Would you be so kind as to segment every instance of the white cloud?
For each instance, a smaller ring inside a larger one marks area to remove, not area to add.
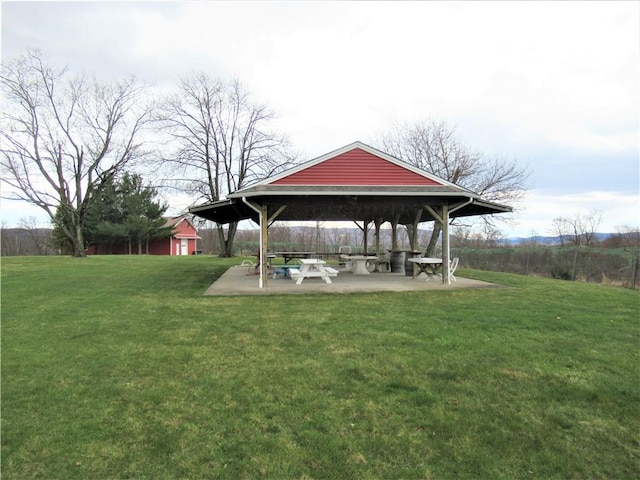
[[[263,2],[2,2],[3,58],[19,54],[27,46],[41,47],[56,62],[111,78],[134,74],[165,87],[175,84],[177,77],[200,69],[210,75],[238,76],[256,96],[279,114],[278,125],[308,159],[358,140],[367,141],[394,123],[434,117],[458,126],[462,140],[487,153],[533,162],[532,186],[553,189],[548,195],[536,190],[529,193],[522,229],[544,231],[560,206],[567,215],[601,205],[607,228],[615,228],[616,222],[637,224],[637,199],[624,192],[638,188],[638,170],[640,83],[640,3],[623,1],[529,2]],[[596,196],[606,191],[609,199]]]

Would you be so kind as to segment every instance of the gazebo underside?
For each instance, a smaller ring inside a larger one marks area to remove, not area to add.
[[[426,206],[437,212],[446,204],[450,212],[449,218],[500,213],[511,210],[501,205],[468,197],[452,196],[360,195],[334,195],[294,195],[254,196],[246,199],[251,201],[251,206],[238,197],[190,208],[190,212],[208,220],[223,224],[250,219],[259,224],[259,213],[252,207],[267,206],[269,216],[277,213],[277,221],[366,221],[395,222],[399,224],[413,224],[417,219],[419,223],[438,220]]]

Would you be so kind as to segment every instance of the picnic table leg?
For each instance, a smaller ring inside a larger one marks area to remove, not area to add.
[[[436,265],[430,265],[429,268],[430,271],[427,273],[427,281],[434,277],[434,278],[439,276],[439,271],[438,273],[439,267]]]
[[[418,268],[419,268],[418,272],[413,275],[413,279],[415,279],[420,276],[421,273],[425,273],[428,279],[429,274],[426,266],[421,264],[417,264]]]
[[[302,266],[299,270],[299,276],[296,282],[297,285],[302,284],[303,281],[305,277],[305,275],[309,269],[307,265],[302,265]]]
[[[430,281],[432,276],[434,276],[434,270],[432,266],[430,265],[425,265],[423,270],[426,276],[425,281],[426,282]]]

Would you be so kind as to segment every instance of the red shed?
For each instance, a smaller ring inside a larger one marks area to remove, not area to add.
[[[164,239],[159,239],[150,243],[149,248],[149,254],[160,255],[185,255],[194,254],[197,250],[197,241],[200,237],[197,234],[197,229],[187,217],[183,216],[168,218],[164,227],[173,227],[171,236]]]
[[[148,253],[152,255],[188,255],[197,252],[197,240],[201,238],[197,234],[197,229],[187,217],[183,216],[174,217],[166,218],[165,227],[172,227],[172,234],[166,237],[152,240],[149,242]],[[90,246],[87,250],[88,255],[105,254],[129,254],[128,243],[123,242],[118,244],[106,245],[98,244]],[[132,254],[142,254],[147,253],[143,244],[143,251],[139,252],[137,243],[133,242],[132,247]]]

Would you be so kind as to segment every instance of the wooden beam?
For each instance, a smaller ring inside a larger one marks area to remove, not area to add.
[[[282,205],[282,206],[278,208],[278,209],[268,220],[268,226],[270,227],[274,222],[279,215],[286,209],[287,205]]]
[[[424,205],[424,209],[428,212],[433,216],[435,220],[442,224],[443,223],[443,219],[432,207],[428,205]]]

